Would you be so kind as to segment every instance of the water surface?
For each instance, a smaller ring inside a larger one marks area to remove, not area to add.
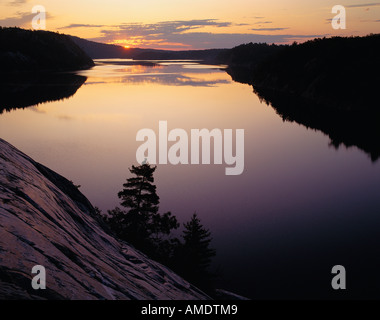
[[[234,82],[221,66],[205,66],[193,61],[146,61],[140,64],[119,60],[99,60],[93,69],[76,73],[88,79],[74,94],[63,100],[48,102],[4,113],[0,117],[0,136],[33,158],[73,181],[94,205],[105,211],[120,204],[116,195],[129,175],[128,167],[136,163],[135,154],[140,142],[136,142],[136,132],[147,127],[158,132],[158,121],[166,120],[170,129],[181,128],[190,133],[190,129],[245,129],[245,170],[241,176],[228,176],[224,175],[225,165],[159,165],[155,175],[161,212],[171,211],[184,223],[196,211],[205,225],[211,229],[217,254],[214,264],[221,276],[218,280],[218,286],[252,298],[359,297],[380,297],[380,279],[376,273],[379,268],[380,212],[380,162],[371,162],[370,157],[356,147],[335,149],[329,146],[329,138],[320,132],[308,129],[301,125],[283,121],[270,106],[260,102],[250,86]],[[345,265],[348,276],[348,290],[334,293],[331,287],[331,268],[338,264]]]

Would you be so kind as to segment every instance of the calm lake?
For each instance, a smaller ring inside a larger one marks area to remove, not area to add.
[[[212,267],[219,272],[218,287],[255,299],[278,298],[311,298],[380,297],[379,267],[380,221],[380,161],[372,162],[367,154],[355,147],[335,149],[329,145],[329,138],[322,133],[292,122],[284,122],[272,107],[260,102],[250,86],[233,81],[221,66],[201,65],[191,61],[171,61],[135,64],[127,60],[97,60],[94,69],[76,72],[88,80],[70,97],[0,114],[0,137],[9,142],[34,159],[73,181],[90,201],[104,212],[120,204],[117,195],[129,173],[128,168],[136,163],[136,151],[142,142],[136,142],[136,134],[140,129],[149,128],[158,133],[159,120],[167,121],[168,130],[181,128],[190,133],[191,129],[245,129],[245,167],[242,175],[225,176],[225,165],[158,165],[155,176],[161,212],[172,211],[182,224],[196,211],[204,225],[211,230],[213,238],[212,246],[218,251]],[[344,265],[347,273],[347,290],[334,291],[331,287],[333,265]]]

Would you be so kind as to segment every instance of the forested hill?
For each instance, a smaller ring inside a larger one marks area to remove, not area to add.
[[[92,60],[79,46],[75,44],[69,36],[57,33],[46,31],[34,31],[17,28],[6,28],[0,27],[0,72],[27,71],[65,71],[70,70],[85,69],[94,65]]]
[[[306,99],[316,105],[338,110],[363,110],[377,108],[377,92],[380,81],[380,34],[361,37],[336,37],[310,40],[304,43],[285,46],[270,46],[263,44],[247,44],[236,47],[231,50],[229,63],[230,67],[229,72],[233,78],[239,81],[249,83],[260,93],[269,90],[278,94]]]
[[[287,121],[294,121],[307,127],[319,130],[329,136],[331,146],[339,147],[342,143],[347,147],[355,146],[367,153],[373,162],[380,159],[380,132],[379,128],[380,114],[380,107],[378,93],[380,82],[380,35],[372,35],[364,37],[336,37],[311,40],[302,44],[296,44],[285,46],[279,46],[263,44],[246,44],[233,48],[230,53],[227,71],[235,81],[251,84],[255,92],[261,98],[271,105],[282,118]]]

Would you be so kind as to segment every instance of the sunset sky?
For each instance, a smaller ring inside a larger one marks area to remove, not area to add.
[[[128,47],[172,49],[183,49],[228,48],[247,42],[288,43],[295,41],[301,42],[311,38],[336,35],[363,35],[380,32],[380,2],[371,2],[356,0],[345,0],[341,3],[330,0],[307,1],[303,0],[183,0],[144,0],[140,1],[120,0],[68,0],[64,1],[50,0],[5,0],[0,3],[0,26],[17,26],[30,29],[32,20],[35,15],[31,11],[34,5],[43,5],[47,12],[46,30],[74,35],[94,41],[117,44]],[[333,30],[330,20],[336,15],[331,12],[332,7],[338,4],[345,6],[347,15],[347,28],[343,30]]]

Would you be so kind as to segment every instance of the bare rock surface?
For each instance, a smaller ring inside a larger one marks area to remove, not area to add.
[[[0,138],[0,299],[138,299],[145,300],[168,299],[209,299],[206,295],[164,266],[152,260],[126,243],[117,240],[104,231],[96,217],[94,208],[70,181],[31,159]],[[46,270],[46,290],[34,290],[31,285],[31,281],[34,276],[31,272],[34,265],[43,265]]]

